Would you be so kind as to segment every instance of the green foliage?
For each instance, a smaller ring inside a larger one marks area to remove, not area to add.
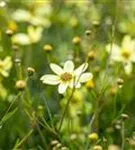
[[[134,135],[135,127],[134,106],[135,108],[135,95],[134,91],[135,87],[135,21],[134,17],[135,9],[135,1],[130,2],[119,0],[81,0],[77,1],[65,0],[27,0],[9,0],[7,1],[0,1],[0,136],[0,150],[28,150],[94,150],[98,149],[109,150],[133,150],[135,147],[135,139]]]

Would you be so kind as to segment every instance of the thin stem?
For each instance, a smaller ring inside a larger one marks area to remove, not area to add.
[[[8,113],[10,110],[12,106],[19,97],[21,93],[22,92],[19,92],[16,97],[10,104],[6,112],[2,118],[0,122],[0,125],[2,123],[3,119]]]
[[[109,63],[111,56],[113,45],[114,40],[115,36],[116,25],[117,19],[118,8],[118,4],[119,0],[117,0],[116,5],[116,9],[115,14],[114,23],[112,27],[111,42],[111,44],[109,56],[107,60],[105,72],[102,85],[98,96],[97,97],[96,102],[97,100],[96,105],[95,111],[90,123],[91,127],[94,123],[95,122],[96,122],[98,118],[98,112],[99,114],[98,108],[100,99],[101,99],[104,94],[104,93],[106,90],[106,84],[105,83],[109,67]]]
[[[105,83],[104,80],[105,82],[108,71],[109,67],[109,62],[111,57],[113,46],[114,41],[115,37],[115,33],[117,20],[118,16],[117,17],[118,13],[119,8],[118,10],[119,6],[118,8],[119,4],[118,6],[119,3],[119,0],[116,0],[116,6],[115,15],[114,22],[112,26],[111,40],[111,42],[109,43],[111,43],[109,56],[107,60],[106,66],[105,73],[103,80],[103,83]],[[105,85],[106,84],[102,84],[103,86],[104,87]],[[104,89],[105,88],[103,88],[103,89]]]
[[[124,150],[125,144],[125,124],[123,120],[122,124],[121,133],[122,142],[121,146],[121,150]]]
[[[64,112],[62,116],[62,118],[60,122],[59,129],[58,127],[58,132],[60,132],[64,119],[68,108],[73,95],[74,91],[75,91],[75,87],[74,87],[70,96],[67,101],[67,102]]]
[[[50,110],[46,99],[44,95],[43,97],[43,101],[44,100],[47,111],[51,122],[51,127],[52,125],[53,130],[55,130],[53,119],[52,115]]]
[[[38,124],[36,122],[37,129],[41,138],[43,144],[45,149],[47,148],[47,144],[43,134],[41,131],[41,130]]]
[[[47,123],[44,119],[44,124],[39,120],[37,120],[39,119],[34,116],[30,115],[30,114],[25,108],[25,111],[28,116],[31,120],[35,120],[37,122],[48,131],[54,134],[55,135],[56,135],[58,134],[54,131],[53,130]],[[46,125],[46,126],[45,127],[45,125]]]
[[[31,129],[23,139],[16,145],[15,146],[13,149],[13,150],[17,150],[28,138],[33,132],[33,129]]]
[[[115,96],[113,100],[113,119],[115,117],[116,113],[116,101],[118,93],[118,91],[115,95]]]

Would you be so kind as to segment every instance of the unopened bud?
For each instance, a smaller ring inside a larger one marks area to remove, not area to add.
[[[116,145],[112,145],[114,144],[110,145],[109,144],[108,150],[120,150],[120,148]]]
[[[59,143],[54,147],[59,148],[63,145],[60,143]]]
[[[100,23],[100,22],[96,20],[92,22],[92,25],[95,27],[99,27]]]
[[[17,86],[15,87],[19,90],[24,90],[26,86],[26,82],[23,80],[18,80],[15,85]]]
[[[64,146],[60,148],[62,149],[60,150],[68,150],[68,148]]]
[[[18,64],[22,63],[21,62],[21,59],[20,58],[16,58],[15,60],[14,58],[14,62]]]
[[[93,142],[93,141],[97,141],[98,139],[99,138],[97,133],[92,133],[88,135],[88,139]]]
[[[51,52],[53,48],[51,45],[47,44],[43,46],[44,51],[49,52]]]
[[[95,59],[96,55],[97,54],[93,51],[89,51],[91,52],[88,52],[87,57],[88,55],[88,59],[92,61],[93,60]]]
[[[91,30],[86,30],[85,33],[87,36],[90,36],[92,32]]]
[[[8,36],[12,36],[13,35],[13,31],[10,29],[9,28],[6,32],[6,33]]]
[[[93,148],[93,150],[103,150],[101,146],[99,145],[95,145]]]
[[[118,86],[119,85],[123,85],[124,81],[122,78],[118,78],[117,81]]]
[[[126,120],[130,117],[126,114],[122,114],[121,117],[124,122]]]
[[[72,41],[73,43],[73,44],[77,45],[80,44],[81,40],[82,39],[78,36],[74,37]]]
[[[35,72],[35,69],[31,67],[28,67],[27,70],[28,76],[32,76]]]
[[[59,143],[57,140],[53,140],[52,142],[51,140],[51,145],[53,146]]]

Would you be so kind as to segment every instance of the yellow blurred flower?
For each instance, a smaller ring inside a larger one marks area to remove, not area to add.
[[[0,76],[4,77],[8,77],[9,76],[9,72],[12,66],[12,64],[11,57],[8,56],[3,60],[0,59]]]
[[[124,65],[124,69],[126,74],[130,74],[132,71],[132,63],[135,62],[135,40],[132,40],[130,36],[129,35],[125,35],[127,36],[123,36],[125,37],[123,38],[121,46],[119,46],[115,44],[112,45],[112,51],[111,48],[111,44],[108,44],[106,48],[108,53],[110,52],[111,54],[111,60],[112,64],[114,62],[122,62]]]
[[[92,80],[88,80],[86,83],[86,87],[89,89],[91,89],[95,87],[95,84],[93,80],[91,79]]]
[[[32,8],[32,11],[28,9],[29,10],[25,9],[17,9],[14,13],[13,11],[12,18],[12,19],[18,22],[27,22],[31,24],[31,25],[38,26],[49,27],[51,24],[50,18],[52,11],[52,7],[50,2],[42,1],[43,2],[38,1],[34,1],[36,2],[33,2],[31,6],[32,6],[33,10]]]
[[[32,26],[28,26],[28,30],[27,34],[25,33],[19,33],[15,34],[12,38],[12,42],[13,44],[28,45],[32,43],[36,43],[40,40],[42,36],[43,28],[39,26],[40,27],[35,27],[35,28]]]
[[[16,23],[17,22],[11,21],[9,21],[8,24],[8,29],[13,30],[11,31],[16,32],[18,27]]]
[[[31,43],[36,43],[41,39],[43,28],[42,27],[38,27],[34,28],[33,26],[29,26],[28,29],[28,35],[30,39]]]

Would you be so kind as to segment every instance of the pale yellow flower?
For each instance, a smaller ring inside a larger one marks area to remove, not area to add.
[[[125,36],[124,37],[122,41],[121,47],[115,44],[112,45],[112,51],[111,48],[111,44],[108,44],[106,48],[108,52],[112,53],[111,54],[110,58],[112,63],[117,62],[122,62],[124,65],[124,67],[126,74],[130,74],[132,71],[132,70],[133,65],[131,64],[135,62],[135,40],[132,40],[130,36],[128,35],[127,35]]]
[[[37,26],[41,26],[46,27],[48,28],[51,24],[50,18],[52,11],[51,1],[47,2],[46,1],[44,2],[35,1],[30,5],[32,5],[34,9],[33,9],[32,13],[30,10],[24,9],[17,9],[14,13],[13,11],[12,18],[12,19],[18,22],[27,22],[31,24],[32,25]]]
[[[15,34],[12,38],[12,43],[17,44],[24,45],[28,45],[32,43],[36,43],[40,40],[42,36],[43,28],[39,26],[39,27],[34,28],[33,26],[28,26],[28,33],[27,34],[25,33],[19,33]]]
[[[9,76],[9,72],[12,66],[12,64],[11,57],[8,56],[3,60],[0,59],[0,76],[7,77]]]
[[[61,94],[63,94],[69,86],[71,88],[75,87],[76,88],[80,88],[81,84],[82,83],[83,83],[91,79],[92,79],[93,76],[92,73],[87,73],[89,72],[84,73],[84,72],[87,68],[88,67],[88,63],[85,63],[81,65],[81,66],[74,70],[74,63],[71,61],[69,60],[65,62],[63,69],[59,66],[55,64],[50,64],[50,67],[52,70],[56,75],[52,75],[50,74],[42,76],[40,80],[42,80],[44,84],[56,85],[59,84],[58,88],[58,92]]]

